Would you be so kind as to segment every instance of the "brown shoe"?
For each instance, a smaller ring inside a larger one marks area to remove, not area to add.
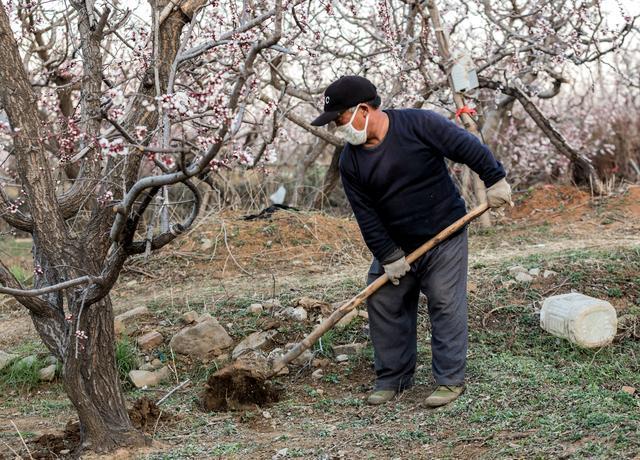
[[[380,405],[385,403],[393,399],[396,394],[396,390],[377,390],[370,394],[366,401],[370,405]]]
[[[425,405],[429,407],[439,407],[447,404],[458,398],[464,391],[465,387],[463,386],[439,385],[425,401]]]

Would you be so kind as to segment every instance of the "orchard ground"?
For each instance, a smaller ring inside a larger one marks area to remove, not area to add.
[[[640,187],[629,187],[622,193],[596,199],[571,187],[542,186],[517,195],[517,206],[486,231],[473,224],[470,233],[469,306],[470,342],[466,393],[451,405],[431,411],[421,404],[433,387],[430,368],[429,322],[423,297],[419,317],[419,363],[416,386],[386,406],[370,407],[363,402],[373,383],[372,351],[365,318],[357,317],[345,328],[329,332],[313,351],[317,357],[330,360],[320,380],[312,378],[313,366],[292,366],[288,375],[278,378],[285,391],[279,403],[235,412],[205,413],[198,409],[198,396],[209,374],[226,362],[220,360],[203,363],[172,355],[167,342],[181,327],[180,316],[190,309],[216,317],[236,342],[273,320],[268,313],[250,315],[247,306],[277,297],[283,306],[293,305],[302,296],[335,303],[349,298],[362,288],[370,259],[354,221],[315,213],[279,211],[267,220],[240,221],[241,212],[210,216],[176,244],[149,258],[132,259],[112,295],[117,314],[139,306],[147,306],[154,316],[118,345],[134,360],[144,357],[133,345],[135,337],[153,328],[163,333],[166,342],[152,354],[176,368],[173,380],[146,391],[125,387],[130,404],[144,396],[157,400],[180,381],[190,378],[193,383],[173,395],[161,408],[172,415],[146,426],[155,445],[143,451],[121,451],[116,458],[165,459],[202,458],[576,458],[640,458]],[[0,378],[0,458],[13,458],[12,450],[29,458],[17,430],[33,453],[38,449],[32,442],[42,434],[62,431],[75,414],[58,378],[52,384],[10,379],[6,372]],[[611,301],[621,322],[613,345],[593,350],[580,349],[541,330],[537,313],[544,297],[574,290]],[[0,307],[0,349],[21,356],[47,356],[24,310],[5,298]],[[29,241],[15,240],[3,242],[3,259],[10,258],[14,272],[28,280]],[[312,315],[307,322],[279,321],[274,347],[299,340],[314,327]],[[345,363],[336,363],[331,346],[354,342],[367,343],[363,351]],[[515,282],[508,269],[514,265],[541,269],[530,283]],[[545,269],[557,273],[545,278]]]

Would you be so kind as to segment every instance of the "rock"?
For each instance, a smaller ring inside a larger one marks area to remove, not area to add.
[[[634,387],[628,386],[623,386],[620,390],[632,396],[635,394],[636,390]]]
[[[342,355],[337,355],[336,358],[335,358],[337,362],[345,362],[349,360],[349,356],[345,354],[340,354]]]
[[[162,361],[160,359],[156,358],[151,363],[154,369],[158,369],[162,367],[163,365]]]
[[[233,344],[233,341],[224,328],[220,325],[216,319],[210,318],[193,326],[189,326],[183,329],[173,336],[170,342],[170,346],[174,351],[178,353],[195,357],[200,359],[204,359],[211,353],[219,353]]]
[[[520,265],[516,265],[516,266],[509,267],[508,270],[509,274],[510,274],[515,277],[518,273],[527,273],[528,271],[526,268]]]
[[[183,314],[181,318],[182,322],[186,324],[191,324],[197,321],[199,314],[195,311],[191,310]]]
[[[139,347],[142,351],[147,351],[155,349],[163,343],[163,336],[157,331],[152,331],[141,336],[137,338],[137,343]]]
[[[359,354],[366,347],[365,343],[353,343],[345,345],[339,345],[333,346],[333,350],[336,355],[344,355],[353,356]]]
[[[323,378],[324,374],[322,369],[316,369],[312,374],[312,378],[315,380],[319,380]]]
[[[119,315],[114,318],[114,325],[116,336],[126,331],[126,329],[133,325],[140,320],[145,319],[151,317],[151,314],[147,307],[142,306],[133,309]]]
[[[258,303],[253,303],[247,309],[249,313],[254,315],[258,315],[262,313],[264,309],[262,304]]]
[[[552,277],[557,275],[557,272],[550,270],[545,270],[543,274],[543,278],[547,278]]]
[[[70,454],[71,450],[69,449],[64,449],[60,451],[59,454],[63,455],[67,455]]]
[[[303,321],[307,319],[307,311],[302,307],[292,308],[294,307],[288,307],[276,313],[276,317],[284,317],[292,319],[298,321]]]
[[[144,363],[146,364],[141,365],[139,369],[139,370],[146,371],[153,371],[157,369],[150,363]]]
[[[332,362],[328,359],[324,358],[317,358],[313,359],[312,364],[313,367],[322,368],[329,366]]]
[[[213,316],[209,313],[204,313],[200,315],[196,320],[197,323],[201,323],[209,320],[213,320],[214,319]]]
[[[57,357],[53,356],[54,355],[50,355],[46,358],[45,362],[50,365],[52,364],[56,364],[57,366],[58,361]]]
[[[269,310],[281,308],[282,307],[281,303],[278,299],[274,298],[266,301],[262,303],[263,306],[265,310]]]
[[[533,281],[533,277],[527,273],[523,272],[519,272],[515,277],[515,278],[518,282],[527,283]]]
[[[36,362],[37,358],[35,355],[31,355],[26,357],[19,360],[15,365],[15,366],[19,368],[23,368],[32,367]]]
[[[292,364],[300,365],[302,366],[308,363],[313,359],[314,355],[311,350],[308,349],[303,352],[296,358],[292,362]],[[287,352],[293,348],[298,344],[295,343],[289,343],[285,345],[285,349]]]
[[[531,268],[528,273],[532,276],[539,276],[540,272],[540,269],[538,268]]]
[[[367,311],[365,310],[358,310],[358,316],[359,316],[367,320],[368,320],[369,316]]]
[[[167,379],[170,375],[169,367],[164,367],[155,371],[133,370],[129,372],[129,377],[135,386],[139,388],[155,386],[163,380]]]
[[[0,370],[1,370],[7,366],[10,362],[17,358],[17,355],[11,354],[0,350]]]
[[[277,333],[274,329],[269,331],[260,331],[252,333],[243,339],[233,350],[231,355],[234,360],[236,359],[247,350],[260,350],[269,344],[271,340]]]
[[[207,238],[202,238],[201,243],[201,247],[200,245],[201,250],[205,251],[213,247],[213,241]]]
[[[359,310],[355,309],[347,313],[344,317],[340,319],[336,325],[339,328],[344,328],[349,325],[354,318],[358,316],[358,311]]]
[[[39,377],[41,381],[53,381],[55,377],[56,368],[56,364],[52,364],[48,366],[39,370]]]

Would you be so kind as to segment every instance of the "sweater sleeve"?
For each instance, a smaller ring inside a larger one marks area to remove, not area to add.
[[[344,161],[340,161],[340,173],[345,193],[352,208],[365,242],[375,258],[383,264],[392,262],[404,256],[404,252],[399,248],[389,236],[387,231],[375,210],[374,205],[370,197],[359,183],[352,171],[348,171],[343,162]]]
[[[496,160],[490,149],[468,131],[434,111],[420,110],[421,114],[418,124],[418,136],[427,144],[432,146],[445,157],[468,166],[478,175],[488,188],[506,176],[505,170],[500,162]]]

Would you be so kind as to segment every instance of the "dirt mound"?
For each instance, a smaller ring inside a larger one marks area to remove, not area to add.
[[[241,273],[247,274],[310,267],[321,271],[323,266],[349,264],[369,257],[355,220],[327,215],[317,212],[278,210],[265,219],[243,220],[244,212],[225,211],[200,221],[194,229],[158,255],[154,255],[148,262],[140,261],[138,271],[160,271],[178,265],[187,268],[189,273],[201,272],[218,277],[232,276]],[[135,272],[138,267],[133,262],[130,266]],[[177,275],[181,271],[172,269]]]
[[[159,421],[169,421],[173,420],[173,416],[169,413],[162,411],[154,401],[146,397],[142,397],[135,402],[133,407],[129,411],[129,416],[134,427],[144,432],[153,431]]]
[[[268,373],[268,369],[240,360],[224,368],[210,376],[206,386],[200,397],[201,408],[206,411],[219,411],[253,409],[256,405],[260,406],[278,401],[282,391],[272,382],[266,379]]]
[[[558,185],[543,185],[523,194],[515,196],[515,207],[508,209],[506,214],[513,219],[521,219],[526,218],[530,221],[554,221],[560,219],[575,219],[580,217],[587,212],[589,203],[591,198],[589,194],[584,191],[572,186]]]
[[[80,424],[76,421],[68,421],[62,434],[49,433],[41,435],[30,442],[31,446],[31,458],[44,460],[62,458],[66,455],[70,455],[80,445]],[[60,453],[65,451],[65,455]]]

